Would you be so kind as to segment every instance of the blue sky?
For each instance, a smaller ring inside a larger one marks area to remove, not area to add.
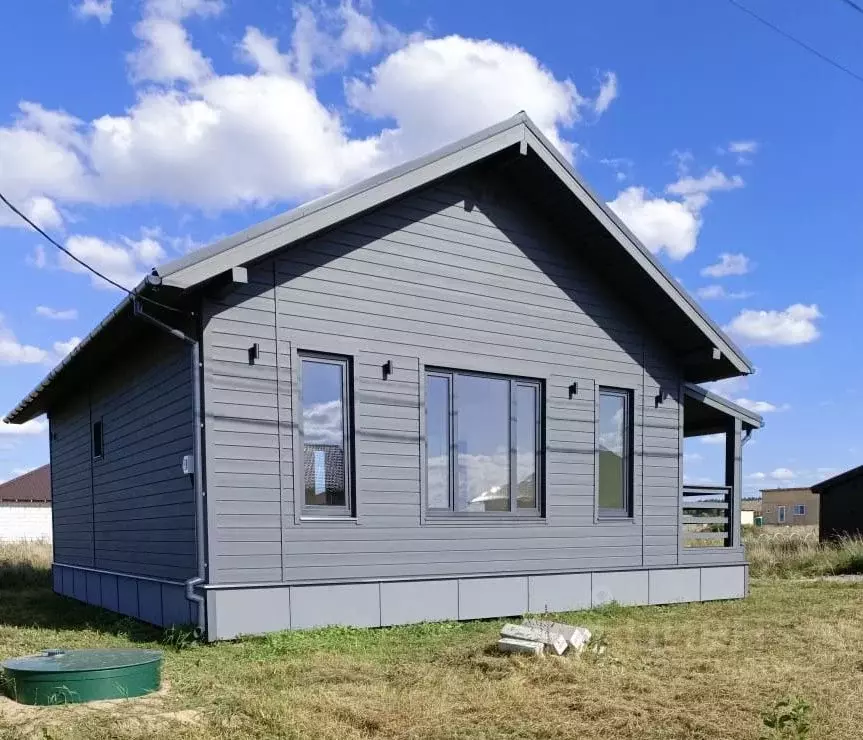
[[[0,189],[73,251],[130,286],[151,266],[296,204],[473,131],[524,109],[571,158],[583,175],[747,352],[758,368],[754,377],[715,389],[763,412],[768,425],[746,446],[746,488],[810,483],[863,460],[863,385],[858,323],[863,311],[863,188],[853,163],[862,161],[863,86],[760,24],[725,0],[612,0],[590,3],[496,2],[494,14],[478,3],[439,3],[416,0],[296,4],[205,0],[35,0],[9,5],[0,32]],[[0,216],[5,268],[0,275],[0,405],[7,411],[120,299],[120,293],[96,284],[3,212]],[[745,0],[749,8],[863,74],[863,16],[839,0]],[[0,480],[48,460],[44,424],[0,428]],[[721,446],[695,440],[687,444],[686,471],[692,481],[719,480]]]

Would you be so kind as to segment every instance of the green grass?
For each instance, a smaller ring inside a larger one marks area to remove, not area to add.
[[[49,647],[141,646],[164,649],[166,690],[156,696],[108,705],[32,708],[0,700],[0,739],[43,738],[86,740],[253,738],[454,738],[467,739],[586,738],[645,739],[803,737],[849,740],[859,738],[863,719],[863,642],[860,638],[863,586],[852,584],[772,578],[754,581],[750,598],[742,601],[636,608],[609,607],[560,617],[587,626],[601,636],[608,649],[603,655],[532,658],[499,655],[493,647],[501,622],[496,620],[365,630],[339,628],[269,635],[226,643],[175,648],[187,640],[51,593],[47,569],[7,587],[6,573],[13,559],[0,556],[0,658],[30,653]],[[808,734],[788,734],[789,722],[809,726]]]

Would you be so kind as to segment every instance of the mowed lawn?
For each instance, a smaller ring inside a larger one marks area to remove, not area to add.
[[[500,620],[371,630],[327,629],[176,649],[160,631],[53,594],[43,563],[15,565],[7,554],[5,568],[0,556],[0,658],[32,653],[50,647],[156,647],[165,650],[165,691],[144,699],[93,705],[35,708],[0,699],[0,738],[196,738],[593,738],[861,738],[863,723],[863,584],[793,579],[753,580],[751,597],[743,601],[658,607],[609,608],[560,616],[595,631],[606,648],[602,655],[532,658],[499,655],[493,648]],[[766,727],[782,699],[792,696],[798,717],[783,732]]]

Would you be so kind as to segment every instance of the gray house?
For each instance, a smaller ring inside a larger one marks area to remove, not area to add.
[[[751,373],[753,366],[579,177],[526,116],[522,114],[446,148],[285,214],[153,271],[7,418],[12,424],[49,414],[54,512],[54,589],[59,593],[161,625],[196,621],[210,639],[331,624],[371,626],[578,609],[602,603],[651,604],[744,597],[748,571],[739,535],[742,442],[762,420],[696,384]],[[683,436],[724,433],[727,462],[724,487],[694,488],[682,484]]]

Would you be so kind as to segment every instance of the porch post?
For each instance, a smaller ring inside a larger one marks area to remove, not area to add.
[[[732,417],[728,420],[725,434],[726,438],[725,453],[725,485],[731,487],[731,497],[729,545],[736,548],[741,546],[741,536],[740,513],[742,494],[742,421],[738,418]]]

